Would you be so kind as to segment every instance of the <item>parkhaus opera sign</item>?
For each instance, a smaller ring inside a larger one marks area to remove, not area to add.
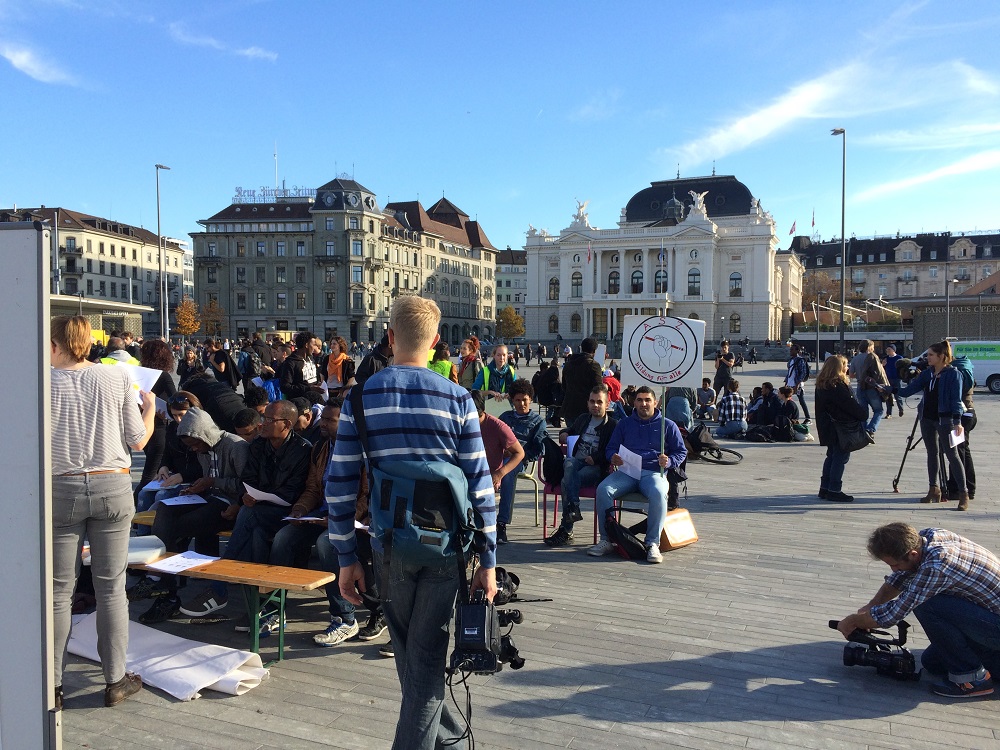
[[[957,305],[953,304],[949,307],[945,306],[937,306],[920,308],[919,311],[927,314],[946,313],[950,309],[950,313],[976,313],[980,312],[989,313],[993,313],[1000,312],[1000,305]]]

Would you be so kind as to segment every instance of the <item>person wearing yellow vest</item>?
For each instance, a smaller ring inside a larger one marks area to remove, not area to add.
[[[487,364],[477,377],[472,390],[482,390],[486,392],[488,397],[492,397],[496,400],[509,400],[508,391],[509,387],[517,378],[516,370],[508,364],[508,348],[504,345],[499,345],[494,349],[492,361]]]
[[[103,364],[116,365],[120,362],[127,364],[138,366],[140,365],[140,361],[128,353],[124,347],[124,341],[119,337],[110,337],[108,342],[105,354],[99,361]]]
[[[428,368],[436,372],[454,383],[459,384],[456,366],[450,360],[450,351],[447,342],[439,342],[432,351],[433,355],[428,363]]]

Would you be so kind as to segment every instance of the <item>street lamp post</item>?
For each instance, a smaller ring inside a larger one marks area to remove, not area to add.
[[[958,279],[946,278],[945,284],[946,286],[946,339],[950,338],[950,294],[951,284],[958,283]]]
[[[982,339],[982,301],[982,293],[979,293],[978,313],[978,317],[979,333],[978,335],[979,339]]]
[[[725,328],[724,324],[725,322],[725,316],[720,316],[720,343],[726,339]]]
[[[155,164],[156,182],[157,220],[157,231],[160,274],[160,297],[161,335],[165,341],[169,341],[169,331],[168,312],[166,292],[167,288],[165,248],[161,232],[160,192],[159,175],[160,170],[170,170],[170,168],[161,164]]]
[[[846,246],[845,223],[846,171],[846,130],[842,128],[835,128],[831,130],[831,135],[842,136],[842,185],[841,218],[841,297],[840,318],[839,322],[840,328],[840,350],[842,354],[846,352],[845,339],[845,332],[844,305],[846,298]]]

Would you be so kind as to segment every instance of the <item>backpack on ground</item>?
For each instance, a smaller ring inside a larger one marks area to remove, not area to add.
[[[795,441],[795,432],[794,427],[790,419],[784,415],[778,415],[775,419],[771,427],[771,437],[776,442],[791,442]]]
[[[646,560],[647,554],[644,542],[637,535],[645,532],[647,527],[646,511],[639,509],[612,507],[606,512],[605,529],[607,538],[614,546],[617,553],[623,558],[633,560]],[[618,519],[618,512],[639,514],[643,517],[638,523],[632,526],[624,526]]]
[[[416,565],[432,565],[446,558],[454,557],[460,548],[465,551],[471,542],[475,524],[474,510],[469,498],[467,479],[460,467],[445,461],[407,460],[383,460],[375,458],[370,448],[363,403],[363,388],[353,388],[351,394],[352,410],[360,442],[369,465],[371,536],[381,542],[385,557],[384,569],[388,567],[390,556],[398,553]]]
[[[698,422],[691,430],[687,431],[686,438],[689,444],[689,451],[697,455],[704,449],[709,449],[714,450],[719,448],[718,443],[712,435],[709,427],[703,422]]]
[[[774,435],[772,426],[768,425],[751,425],[745,434],[744,439],[750,442],[772,443],[776,442]]]

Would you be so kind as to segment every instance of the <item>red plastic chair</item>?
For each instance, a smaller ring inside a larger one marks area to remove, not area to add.
[[[560,526],[559,509],[559,502],[561,495],[561,486],[549,483],[544,477],[542,467],[543,462],[540,458],[537,462],[537,475],[542,484],[542,522],[543,540],[548,537],[549,519],[547,508],[549,495],[553,498],[552,522],[551,527],[554,531]],[[582,487],[580,493],[580,499],[594,499],[594,505],[593,538],[596,545],[598,537],[598,527],[596,509],[596,487]],[[562,446],[565,454],[566,445]]]

